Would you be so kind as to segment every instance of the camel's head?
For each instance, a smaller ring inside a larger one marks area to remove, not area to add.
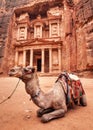
[[[14,67],[10,69],[8,75],[10,76],[19,78],[22,77],[22,67]]]
[[[35,71],[35,68],[28,66],[23,68],[21,67],[15,67],[11,69],[10,68],[9,75],[10,76],[19,78],[23,80],[28,80],[32,78]]]

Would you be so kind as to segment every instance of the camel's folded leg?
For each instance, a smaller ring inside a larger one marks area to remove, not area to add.
[[[38,109],[37,112],[37,116],[40,117],[44,114],[48,113],[53,111],[55,109],[49,108],[45,109]]]
[[[53,119],[64,117],[65,113],[65,110],[63,109],[57,109],[59,110],[54,110],[53,112],[46,114],[43,115],[41,119],[42,122],[45,123]]]
[[[83,94],[81,98],[80,96],[80,104],[83,106],[87,106],[87,101],[85,93],[84,96]]]

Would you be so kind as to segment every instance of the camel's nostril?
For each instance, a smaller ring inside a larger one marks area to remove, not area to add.
[[[7,74],[10,76],[12,76],[12,74],[10,73]]]

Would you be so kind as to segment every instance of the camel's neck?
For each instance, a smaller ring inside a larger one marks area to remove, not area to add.
[[[39,86],[39,80],[36,73],[33,74],[31,79],[25,83],[25,88],[27,93],[31,95],[32,98],[39,95],[39,93],[43,93],[42,92]]]
[[[26,91],[31,97],[31,98],[36,105],[41,108],[46,108],[47,106],[46,107],[47,101],[48,100],[45,95],[45,94],[40,88],[39,84],[39,80],[37,76],[38,75],[34,73],[31,79],[32,80],[30,80],[26,82],[25,83],[25,87]]]

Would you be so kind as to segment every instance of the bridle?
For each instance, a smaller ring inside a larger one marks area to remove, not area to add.
[[[21,76],[18,78],[22,80],[23,78],[25,80],[24,76],[29,75],[27,74],[32,74],[32,70],[31,72],[28,72],[23,69],[22,72],[22,76]]]

